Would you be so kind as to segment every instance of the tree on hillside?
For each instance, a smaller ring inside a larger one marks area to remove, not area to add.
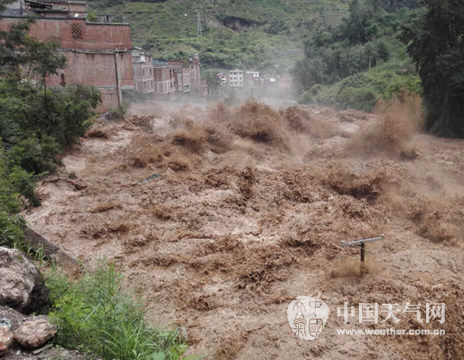
[[[341,28],[342,33],[347,37],[351,44],[365,43],[377,35],[375,25],[372,20],[376,7],[371,7],[368,1],[364,2],[360,2],[359,0],[353,0],[349,6],[349,16],[343,19],[343,22]]]
[[[0,13],[1,13],[6,9],[7,5],[13,2],[15,0],[0,0]]]
[[[322,25],[315,26],[305,43],[305,58],[297,62],[294,71],[302,86],[306,91],[316,84],[330,84],[357,73],[370,69],[380,63],[388,61],[391,56],[386,41],[378,35],[392,30],[394,18],[384,19],[384,11],[379,8],[376,0],[351,0],[348,16],[334,29],[329,29]]]
[[[416,8],[421,6],[422,4],[422,0],[373,0],[371,1],[376,1],[379,5],[380,6],[389,11],[397,11],[400,9],[405,7],[410,8]]]
[[[464,137],[464,2],[460,0],[425,0],[427,7],[427,11],[420,23],[413,26],[405,31],[404,41],[409,41],[408,50],[415,63],[423,84],[423,94],[427,108],[426,127],[431,132],[444,136]]]
[[[58,69],[63,69],[67,59],[57,51],[58,47],[55,43],[43,43],[36,40],[29,36],[28,33],[32,21],[24,21],[12,26],[10,31],[0,31],[0,77],[18,81],[25,75],[29,75],[32,73],[39,74],[43,82],[48,75],[57,74]],[[20,73],[25,71],[25,74]]]

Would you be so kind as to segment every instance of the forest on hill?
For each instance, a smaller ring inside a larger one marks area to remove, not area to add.
[[[391,3],[372,0],[352,0],[347,14],[336,27],[319,26],[313,30],[304,44],[305,58],[297,62],[294,73],[304,91],[302,102],[315,102],[347,108],[354,108],[367,111],[371,111],[379,100],[389,99],[400,91],[421,93],[421,83],[414,64],[408,53],[405,32],[407,28],[415,26],[422,19],[425,8],[417,6],[417,2],[406,2],[400,6],[380,6]]]

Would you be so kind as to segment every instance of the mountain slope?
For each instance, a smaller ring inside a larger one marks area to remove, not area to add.
[[[195,52],[199,52],[203,63],[211,67],[230,68],[234,67],[273,68],[277,67],[287,69],[293,66],[295,60],[302,57],[303,38],[317,24],[335,26],[347,11],[347,3],[342,0],[230,0],[217,0],[197,1],[175,0],[148,2],[133,2],[118,0],[91,1],[90,5],[98,13],[109,13],[131,23],[134,44],[152,51],[155,57],[165,59],[185,57]],[[197,34],[199,17],[203,36]]]

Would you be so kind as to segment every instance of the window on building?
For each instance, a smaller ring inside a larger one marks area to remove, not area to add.
[[[81,24],[77,23],[73,23],[71,26],[72,38],[75,40],[82,40],[83,38],[83,29]]]

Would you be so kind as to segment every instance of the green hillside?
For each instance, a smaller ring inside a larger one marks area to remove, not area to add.
[[[118,0],[98,0],[89,3],[97,13],[105,13],[117,16],[131,23],[134,45],[143,47],[151,51],[158,58],[169,59],[188,56],[198,51],[204,64],[210,67],[228,68],[239,67],[251,67],[259,69],[278,67],[282,69],[290,69],[298,58],[303,58],[303,40],[307,33],[318,24],[330,27],[336,26],[346,13],[349,2],[341,0],[206,0],[199,1],[177,0],[142,2],[133,2]],[[202,37],[197,35],[198,14],[200,14]]]
[[[394,8],[385,5],[396,3],[384,0],[351,0],[347,14],[337,26],[332,28],[321,26],[310,33],[304,45],[305,53],[304,60],[296,62],[295,73],[301,91],[305,91],[300,101],[304,103],[314,103],[337,106],[343,108],[354,108],[367,111],[371,111],[379,100],[387,100],[401,92],[421,93],[422,87],[416,68],[408,54],[405,38],[405,29],[419,22],[423,15],[424,9],[419,7],[420,2],[411,0],[397,1]]]

